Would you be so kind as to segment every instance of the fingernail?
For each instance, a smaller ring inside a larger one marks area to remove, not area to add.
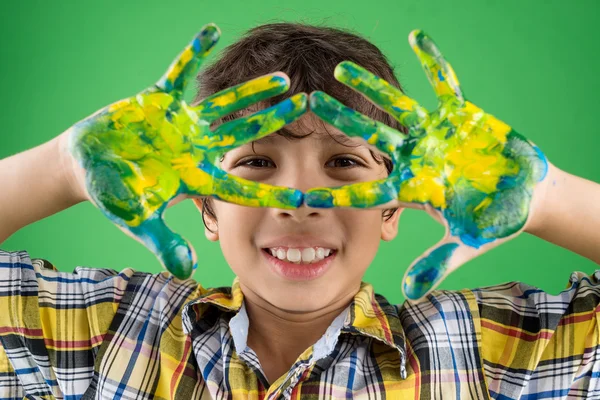
[[[330,191],[323,189],[316,189],[308,192],[304,195],[306,205],[315,208],[330,208],[334,207],[334,199]]]
[[[178,245],[175,247],[168,250],[163,259],[165,267],[171,274],[180,279],[186,279],[190,277],[196,266],[193,259],[191,250],[185,245]]]
[[[293,190],[292,192],[288,194],[285,192],[283,192],[287,194],[283,198],[278,199],[278,201],[284,204],[292,205],[293,207],[297,208],[301,206],[304,202],[304,194],[302,191],[298,190]]]
[[[210,24],[205,26],[198,37],[194,40],[193,44],[195,52],[199,52],[203,49],[208,49],[214,45],[218,41],[220,34],[218,27],[215,25]]]

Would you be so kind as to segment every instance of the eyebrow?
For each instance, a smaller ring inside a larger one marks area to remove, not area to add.
[[[353,148],[363,148],[371,151],[366,145],[353,141],[350,137],[342,133],[331,133],[327,132],[327,134],[318,135],[316,140],[323,141],[328,141],[332,139],[339,144]],[[294,134],[288,129],[284,127],[283,128],[264,137],[247,143],[243,146],[250,145],[256,143],[264,145],[274,144],[277,140],[275,136],[276,132],[284,131],[290,134]],[[229,152],[224,152],[221,157],[221,161],[225,160],[225,155]]]
[[[367,147],[362,144],[352,140],[352,138],[344,134],[336,133],[328,133],[326,134],[319,135],[315,138],[320,141],[330,141],[331,138],[337,143],[345,146],[357,148],[358,147]],[[277,140],[272,133],[269,135],[264,137],[253,141],[254,143],[263,144],[273,144]],[[284,131],[291,134],[291,131],[290,131],[284,127],[277,132]]]

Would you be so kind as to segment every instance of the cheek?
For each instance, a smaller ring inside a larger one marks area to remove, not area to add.
[[[340,215],[340,219],[343,223],[348,234],[354,237],[361,237],[364,239],[377,241],[379,239],[380,235],[383,218],[382,217],[382,210],[374,209],[339,209]]]
[[[352,264],[359,264],[366,269],[374,257],[380,242],[382,221],[381,210],[342,210],[343,214],[339,216],[344,222],[344,230],[346,233],[347,244],[348,248],[346,249],[349,256],[357,262]]]
[[[257,229],[264,217],[264,213],[266,209],[247,207],[231,204],[221,202],[216,210],[218,225],[219,241],[224,257],[236,274],[238,269],[255,261],[254,257],[257,255],[255,244],[255,236]]]

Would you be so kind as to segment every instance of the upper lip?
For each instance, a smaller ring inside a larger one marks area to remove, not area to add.
[[[320,238],[313,236],[292,236],[288,235],[288,236],[277,237],[267,241],[260,248],[271,248],[280,247],[299,248],[318,247],[332,249],[336,249],[338,247],[331,242],[325,239]]]

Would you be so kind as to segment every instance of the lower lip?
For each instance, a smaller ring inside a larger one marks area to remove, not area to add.
[[[331,265],[337,254],[336,252],[324,259],[314,263],[306,264],[296,264],[285,261],[273,256],[265,250],[262,251],[274,271],[286,279],[296,281],[304,281],[316,279],[325,274]]]

